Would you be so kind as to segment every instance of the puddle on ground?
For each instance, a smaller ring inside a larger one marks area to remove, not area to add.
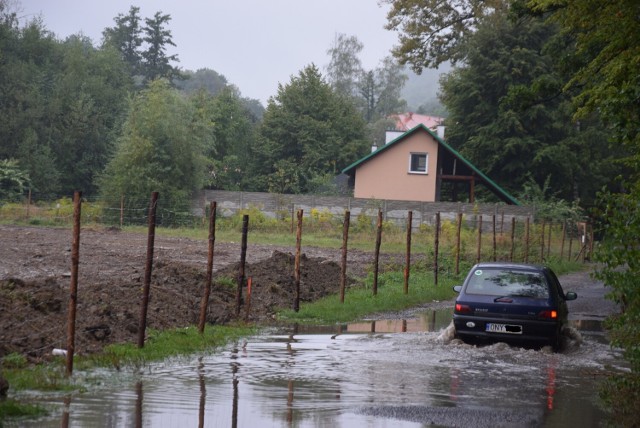
[[[512,347],[502,343],[477,348],[451,339],[446,334],[451,318],[451,310],[427,311],[411,320],[375,320],[329,327],[299,326],[271,331],[240,341],[213,354],[191,356],[150,365],[140,370],[124,369],[120,372],[93,372],[92,377],[102,381],[86,393],[65,397],[38,398],[38,402],[51,406],[52,415],[36,421],[22,421],[4,426],[39,427],[176,427],[180,426],[217,427],[422,427],[426,425],[491,427],[508,426],[597,426],[606,416],[598,406],[597,391],[599,381],[612,370],[623,369],[619,353],[608,346],[599,320],[572,320],[575,343],[564,352],[558,353]]]

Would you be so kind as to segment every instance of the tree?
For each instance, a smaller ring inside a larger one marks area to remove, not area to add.
[[[11,201],[15,201],[21,197],[29,186],[29,178],[27,173],[19,167],[18,162],[14,159],[7,159],[3,160],[0,160],[0,202]]]
[[[373,71],[366,73],[361,80],[359,85],[360,93],[366,107],[364,112],[365,120],[369,123],[388,116],[392,114],[396,114],[404,111],[407,105],[406,101],[401,98],[401,92],[408,77],[404,74],[402,66],[398,64],[390,57],[386,57],[381,62],[380,66]]]
[[[206,90],[211,95],[215,96],[228,86],[228,81],[224,76],[210,69],[205,68],[194,71],[185,71],[183,74],[183,78],[175,82],[176,87],[188,94],[192,94],[202,89]]]
[[[402,67],[390,57],[384,58],[375,70],[364,70],[358,57],[364,45],[354,36],[348,37],[343,34],[338,34],[333,45],[327,52],[332,57],[327,68],[327,76],[332,88],[338,93],[351,99],[361,111],[366,123],[372,123],[391,114],[400,112],[406,108],[406,102],[401,99],[401,91],[407,79]]]
[[[61,172],[60,185],[63,190],[80,189],[86,195],[94,195],[97,191],[96,177],[104,168],[113,149],[114,141],[121,123],[121,116],[126,107],[127,92],[133,87],[133,82],[124,63],[112,49],[97,50],[93,47],[90,40],[83,36],[71,36],[61,44],[62,61],[52,91],[54,101],[49,110],[49,116],[55,123],[49,133],[49,146],[55,155],[57,168]]]
[[[109,201],[119,201],[122,195],[137,201],[146,201],[153,190],[161,192],[163,203],[177,210],[188,210],[192,192],[202,187],[204,172],[203,141],[210,133],[208,128],[212,125],[205,116],[196,115],[191,105],[174,89],[164,80],[156,80],[134,97],[130,102],[128,115],[114,155],[101,178],[101,194]]]
[[[143,74],[146,81],[152,81],[159,78],[164,78],[169,80],[179,76],[179,70],[170,64],[172,62],[177,62],[178,58],[176,54],[172,55],[166,55],[167,45],[176,46],[172,40],[171,30],[164,28],[172,18],[167,14],[164,15],[160,12],[156,12],[153,18],[145,18],[146,25],[143,29],[144,36],[143,40],[147,45],[146,49],[142,52],[143,64]]]
[[[308,182],[314,177],[328,173],[336,173],[368,152],[369,143],[365,139],[365,129],[364,122],[350,100],[334,92],[322,77],[316,66],[312,64],[306,67],[286,85],[279,85],[277,96],[270,98],[259,132],[259,137],[256,149],[256,159],[255,170],[259,172],[258,176],[267,178],[254,183],[258,189],[287,193],[308,192]]]
[[[465,59],[467,50],[464,44],[481,20],[496,11],[504,10],[509,2],[505,0],[383,0],[392,6],[387,16],[387,22],[386,29],[399,32],[399,45],[393,49],[392,54],[403,64],[409,64],[415,73],[420,74],[423,68],[435,68],[444,62],[449,61],[454,64]]]
[[[142,30],[140,24],[139,7],[131,6],[128,15],[118,14],[114,19],[116,26],[106,28],[103,32],[103,47],[109,46],[114,48],[122,55],[122,59],[129,65],[131,75],[136,75],[141,72],[142,58],[140,50],[143,40],[141,36]]]
[[[622,426],[632,426],[636,423],[640,400],[640,302],[640,289],[637,285],[637,279],[640,274],[640,251],[636,239],[640,232],[640,112],[638,97],[640,93],[640,37],[639,4],[634,0],[617,0],[602,2],[591,0],[575,0],[571,2],[552,0],[532,0],[529,4],[535,13],[542,14],[559,26],[563,34],[574,42],[575,50],[566,58],[565,65],[574,73],[564,89],[576,91],[573,99],[577,108],[576,117],[581,119],[595,113],[600,115],[611,134],[612,150],[624,146],[629,153],[625,161],[629,169],[617,192],[602,192],[600,199],[601,212],[596,213],[602,224],[603,239],[596,253],[596,260],[601,264],[595,276],[611,288],[610,298],[622,305],[623,313],[609,320],[613,345],[621,347],[631,366],[631,372],[610,377],[603,394],[606,402],[612,407],[616,422]]]
[[[601,129],[597,117],[586,117],[578,124],[573,121],[570,95],[561,93],[566,77],[558,65],[557,57],[567,50],[567,44],[562,45],[556,39],[556,28],[535,17],[515,18],[507,12],[495,13],[478,24],[477,31],[467,39],[465,64],[442,79],[441,99],[449,112],[447,141],[486,174],[513,192],[519,192],[530,177],[540,186],[547,180],[557,196],[570,201],[579,200],[587,204],[593,203],[596,190],[609,181],[609,177],[616,171],[612,155],[606,143],[606,135]],[[547,47],[550,41],[555,41],[554,50]]]
[[[361,52],[364,46],[356,36],[349,36],[341,33],[336,35],[333,44],[327,52],[330,56],[330,62],[327,68],[327,78],[333,88],[337,93],[341,93],[350,96],[357,96],[358,81],[364,71],[360,60],[358,56]]]

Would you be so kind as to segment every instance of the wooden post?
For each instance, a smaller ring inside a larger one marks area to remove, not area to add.
[[[438,283],[438,272],[439,268],[438,263],[439,243],[440,227],[440,212],[437,211],[435,221],[435,230],[434,253],[434,283],[437,287]]]
[[[404,294],[408,294],[409,284],[410,271],[411,261],[411,252],[412,224],[413,212],[409,209],[407,220],[406,246],[406,262],[404,272]]]
[[[480,215],[478,219],[478,231],[477,246],[477,250],[476,263],[480,263],[481,259],[481,254],[482,234],[482,215]]]
[[[457,227],[456,250],[456,256],[455,271],[457,276],[460,272],[459,266],[461,251],[461,227],[462,223],[463,215],[462,213],[458,213],[457,216]]]
[[[124,195],[121,195],[120,204],[120,228],[123,228],[124,216]]]
[[[217,202],[213,201],[210,205],[208,249],[207,270],[206,282],[201,303],[199,325],[199,332],[203,334],[205,326],[207,311],[209,300],[212,283],[212,276],[215,238],[215,227],[217,206]]]
[[[544,262],[545,248],[545,231],[546,221],[543,219],[541,227],[541,242],[540,246],[541,250],[540,257],[540,263]]]
[[[345,213],[343,228],[343,241],[342,248],[341,271],[340,296],[340,302],[344,303],[345,296],[346,282],[347,253],[348,236],[350,223],[350,212],[348,209]]]
[[[150,288],[153,260],[155,234],[156,216],[156,212],[158,196],[158,192],[153,192],[151,198],[148,217],[148,232],[147,253],[142,301],[139,321],[138,342],[138,347],[143,349],[145,341],[146,325]]]
[[[594,237],[594,233],[593,224],[591,223],[589,223],[589,241],[590,239],[589,246],[589,260],[592,260],[593,255]]]
[[[496,218],[495,213],[493,216],[492,214],[493,234],[493,262],[497,261],[497,250],[496,231]]]
[[[382,211],[380,208],[378,211],[376,237],[375,247],[374,264],[373,292],[373,296],[377,295],[378,282],[379,260],[381,240],[382,226]]]
[[[74,221],[72,243],[70,292],[68,306],[68,324],[67,343],[66,366],[66,376],[71,376],[73,371],[73,362],[75,347],[75,329],[76,317],[77,297],[78,275],[80,237],[81,205],[81,192],[77,190],[74,194]]]
[[[524,262],[528,264],[529,243],[530,222],[530,218],[528,217],[526,218],[525,229],[525,234],[524,241],[525,239],[524,248]]]
[[[564,250],[566,235],[567,229],[567,225],[565,220],[562,225],[562,237],[560,253],[560,261],[562,261],[564,256]]]
[[[551,256],[551,240],[552,234],[553,224],[551,221],[549,224],[548,231],[547,244],[547,248],[546,255],[547,253],[547,258],[550,258]]]
[[[516,224],[515,217],[512,217],[511,228],[511,236],[510,257],[509,261],[513,262],[514,258],[515,246],[515,230]]]
[[[246,253],[247,251],[247,241],[249,218],[248,214],[244,214],[243,217],[242,235],[241,250],[241,257],[238,275],[237,279],[236,302],[236,309],[235,313],[237,318],[240,314],[240,309],[242,302],[242,288],[244,284],[245,276]]]
[[[300,296],[300,267],[301,245],[302,232],[303,210],[299,209],[297,212],[297,221],[296,244],[296,248],[294,268],[295,294],[294,306],[293,308],[295,312],[299,312]]]
[[[571,231],[569,233],[569,239],[568,256],[568,257],[569,262],[572,258],[572,249],[573,237]]]

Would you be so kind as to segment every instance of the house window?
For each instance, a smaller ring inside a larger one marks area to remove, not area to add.
[[[428,174],[427,167],[428,153],[411,153],[409,160],[409,173],[424,174]]]

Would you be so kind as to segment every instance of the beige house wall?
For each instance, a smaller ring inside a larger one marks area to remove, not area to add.
[[[436,140],[426,132],[416,132],[402,141],[395,143],[379,155],[372,158],[357,168],[354,191],[354,198],[367,198],[433,202],[436,195],[436,172],[439,146]],[[428,153],[426,174],[409,173],[411,153]]]

